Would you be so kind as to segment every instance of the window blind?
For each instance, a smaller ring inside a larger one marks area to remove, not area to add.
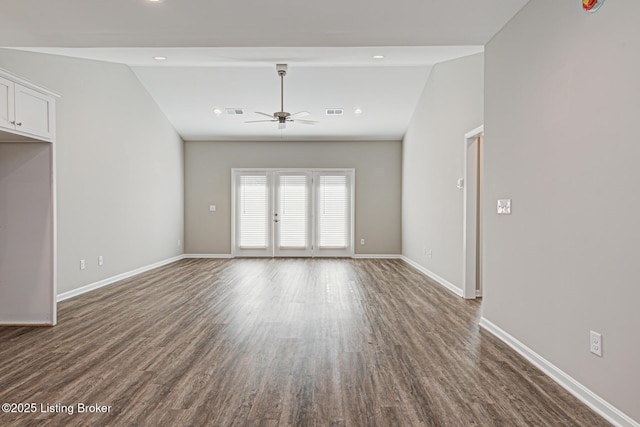
[[[240,177],[239,200],[239,246],[242,248],[263,248],[267,247],[267,200],[268,202],[267,180],[266,176],[244,175]]]
[[[348,216],[347,181],[347,177],[343,175],[336,176],[322,175],[319,177],[318,198],[318,236],[320,248],[346,248],[347,244],[347,220]]]
[[[281,175],[279,178],[279,208],[278,212],[279,226],[279,246],[282,248],[303,248],[307,247],[308,207],[308,177],[305,175]]]

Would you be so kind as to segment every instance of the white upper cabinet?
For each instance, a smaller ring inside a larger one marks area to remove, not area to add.
[[[13,82],[0,76],[0,127],[5,128],[15,128],[13,123],[14,119],[14,82]]]
[[[0,131],[3,131],[0,140],[12,140],[33,139],[49,141],[53,141],[55,134],[55,95],[34,85],[27,85],[20,81],[11,80],[12,76],[1,73],[0,78]]]
[[[20,131],[46,139],[52,139],[54,135],[54,128],[55,128],[53,111],[54,107],[54,100],[52,96],[41,93],[18,84],[16,84],[14,92],[15,96],[15,102],[14,106],[16,126]]]

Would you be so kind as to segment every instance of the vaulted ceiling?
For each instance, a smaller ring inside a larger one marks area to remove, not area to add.
[[[484,51],[482,46],[516,14],[528,0],[488,0],[481,2],[466,0],[399,0],[391,3],[378,0],[325,1],[321,3],[278,0],[220,2],[209,0],[66,0],[52,1],[30,0],[4,0],[0,11],[0,42],[2,46],[128,64],[185,140],[304,140],[323,139],[343,140],[402,139],[432,67],[436,63]],[[262,118],[255,111],[270,113],[280,110],[280,81],[275,69],[277,63],[288,63],[289,70],[284,82],[284,109],[289,112],[308,111],[315,125],[289,124],[285,130],[278,130],[276,123],[244,123]],[[326,116],[326,108],[343,108],[343,116]],[[243,109],[244,115],[227,115],[224,108]],[[213,114],[219,108],[224,114]]]

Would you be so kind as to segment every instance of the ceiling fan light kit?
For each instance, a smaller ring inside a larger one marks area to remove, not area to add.
[[[288,68],[286,64],[276,64],[276,70],[281,82],[280,111],[274,112],[272,115],[264,112],[254,112],[257,114],[269,117],[271,118],[268,120],[257,120],[245,121],[245,123],[272,122],[278,123],[278,129],[281,130],[286,128],[286,123],[297,122],[299,123],[312,125],[318,122],[317,121],[309,120],[301,120],[300,117],[305,117],[311,114],[306,111],[302,111],[292,114],[288,112],[284,111],[284,77],[286,76]]]

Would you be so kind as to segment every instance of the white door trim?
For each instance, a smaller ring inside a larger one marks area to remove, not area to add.
[[[477,187],[471,188],[466,184],[469,182],[468,169],[469,171],[468,157],[468,147],[484,134],[484,127],[483,125],[465,134],[463,147],[464,163],[463,206],[463,297],[466,299],[476,299],[476,272],[478,267],[476,261],[477,253],[476,246],[478,205],[477,207]],[[469,201],[476,201],[470,204]]]

